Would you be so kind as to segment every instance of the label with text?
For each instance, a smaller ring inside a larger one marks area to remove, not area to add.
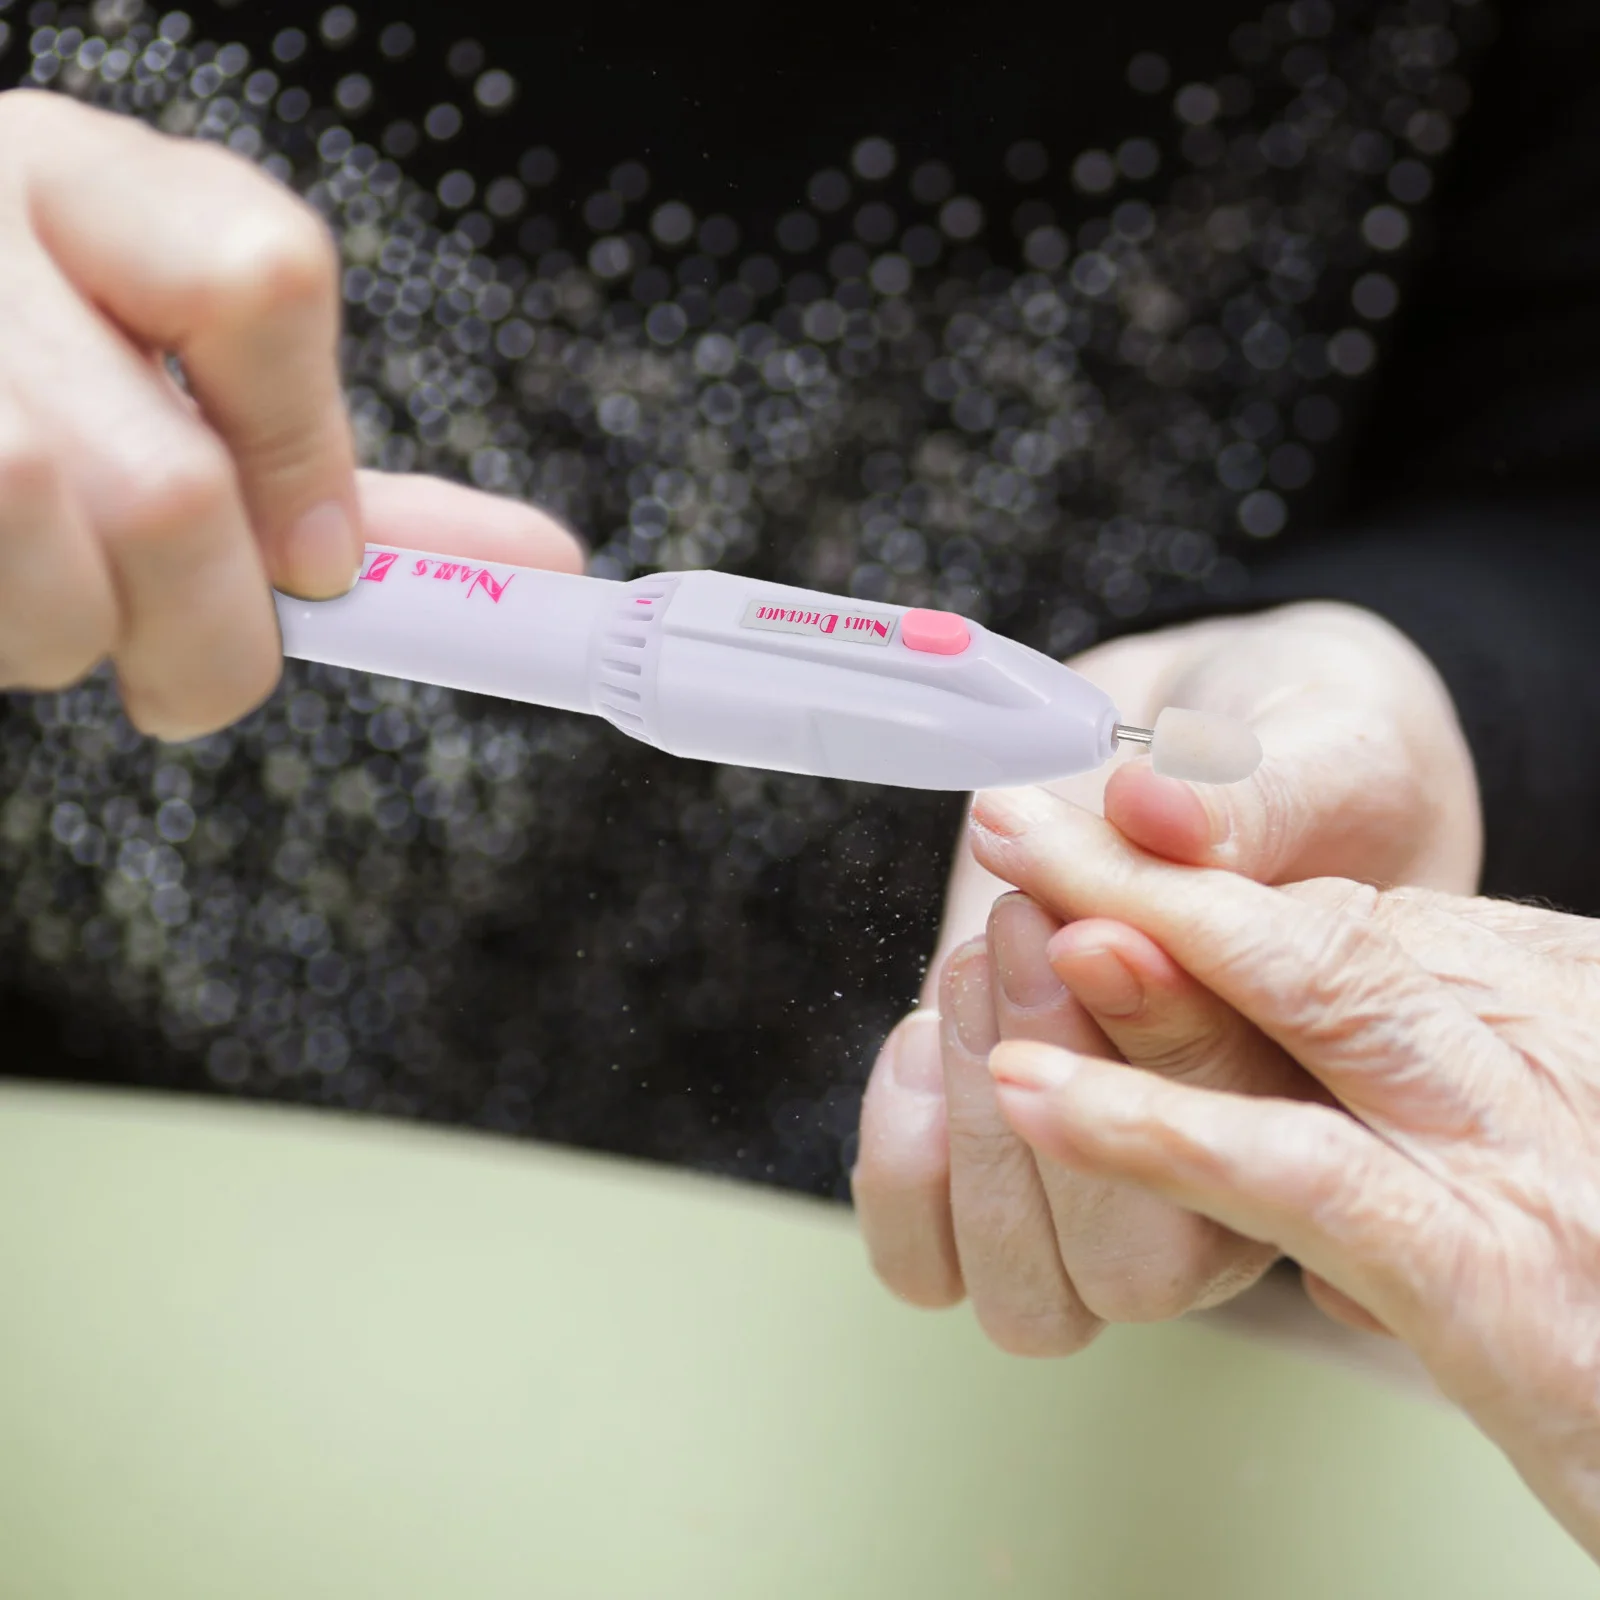
[[[480,592],[497,604],[514,578],[514,572],[498,578],[487,568],[466,562],[448,561],[437,558],[415,558],[410,565],[398,569],[411,578],[425,578],[463,586],[465,598]],[[384,583],[395,569],[399,558],[396,552],[369,551],[369,559],[360,577],[364,582]]]
[[[886,647],[894,636],[898,623],[897,617],[869,613],[787,606],[774,601],[751,600],[747,605],[741,622],[741,627],[832,639]]]

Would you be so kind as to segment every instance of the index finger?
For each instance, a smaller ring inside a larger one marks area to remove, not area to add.
[[[1232,873],[1172,865],[1132,846],[1109,824],[1036,789],[991,791],[976,797],[972,812],[972,844],[979,861],[1064,917],[1103,916],[1131,924],[1156,939],[1184,969],[1258,1026],[1349,1106],[1376,1125],[1428,1135],[1486,1134],[1504,1122],[1505,1086],[1518,1072],[1514,1053],[1369,918],[1304,903]]]
[[[30,212],[41,241],[71,283],[138,343],[179,357],[200,410],[231,451],[248,514],[273,585],[310,598],[343,593],[354,579],[363,545],[352,435],[339,379],[340,277],[336,247],[317,214],[253,165],[225,150],[156,133],[124,117],[26,94],[6,115],[37,124],[24,173]]]
[[[363,469],[357,475],[364,524],[371,543],[510,565],[581,574],[584,567],[584,548],[578,537],[546,511],[526,503],[445,480],[418,474],[392,474]]]

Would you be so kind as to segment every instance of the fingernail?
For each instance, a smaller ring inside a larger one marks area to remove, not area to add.
[[[986,1057],[998,1041],[998,1029],[988,985],[963,973],[946,990],[957,1036],[962,1048],[973,1056]]]
[[[355,583],[363,553],[347,511],[339,502],[324,502],[302,516],[285,535],[283,554],[287,582],[293,585],[293,592],[307,598],[334,597],[347,593]]]
[[[986,830],[1006,836],[1018,836],[1050,820],[1059,812],[1061,803],[1039,788],[1015,788],[986,791],[975,796],[971,814],[973,822]]]
[[[1048,938],[1054,927],[1033,904],[1025,900],[1010,898],[999,901],[992,914],[991,949],[1000,986],[1008,1002],[1019,1009],[1034,1009],[1060,999],[1066,992],[1048,960]]]
[[[1141,1010],[1145,997],[1142,983],[1125,962],[1109,949],[1101,946],[1082,949],[1068,949],[1058,956],[1068,973],[1068,985],[1080,1001],[1092,1012],[1111,1017],[1131,1017]]]
[[[1038,1044],[1017,1042],[999,1047],[990,1056],[989,1069],[996,1084],[1004,1088],[1033,1092],[1048,1092],[1061,1089],[1071,1082],[1077,1071],[1077,1062],[1070,1054]]]
[[[1200,787],[1181,779],[1151,772],[1146,780],[1154,792],[1154,798],[1177,818],[1186,812],[1200,820],[1197,831],[1204,834],[1213,846],[1224,844],[1231,834],[1231,810],[1225,802],[1214,802]]]
[[[903,1021],[891,1036],[885,1048],[892,1051],[891,1070],[893,1080],[901,1087],[918,1094],[943,1094],[944,1084],[939,1038],[939,1017],[937,1012],[920,1011]]]

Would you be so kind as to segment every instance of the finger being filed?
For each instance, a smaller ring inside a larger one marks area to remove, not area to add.
[[[1007,1120],[1035,1149],[1081,1170],[1135,1183],[1248,1237],[1288,1253],[1401,1337],[1424,1330],[1439,1307],[1450,1303],[1457,1252],[1452,1246],[1432,1255],[1417,1248],[1417,1240],[1451,1241],[1463,1231],[1449,1195],[1414,1165],[1343,1113],[1326,1107],[1205,1090],[1037,1045],[1012,1043],[995,1050],[990,1064]]]
[[[964,1293],[951,1213],[949,1156],[938,1014],[919,1010],[902,1021],[886,1043],[871,1074],[862,1105],[858,1158],[851,1179],[858,1222],[875,1272],[894,1294],[914,1305],[936,1309],[959,1303]]]
[[[1410,836],[1393,824],[1401,809],[1421,805],[1399,737],[1373,737],[1371,709],[1322,690],[1301,690],[1250,725],[1265,751],[1262,763],[1249,778],[1233,784],[1199,784],[1157,774],[1147,759],[1134,760],[1118,770],[1107,785],[1105,813],[1129,838],[1154,854],[1195,865],[1224,867],[1268,884],[1369,866],[1385,878],[1404,861],[1389,841]]]
[[[959,948],[945,964],[941,984],[941,1030],[949,1140],[951,1205],[961,1275],[981,1326],[998,1347],[1021,1356],[1057,1356],[1083,1348],[1102,1326],[1077,1295],[1061,1261],[1052,1212],[1032,1153],[1008,1125],[1000,1109],[986,1060],[998,1037],[989,960],[982,940]]]
[[[353,441],[339,378],[340,266],[334,241],[318,215],[255,166],[214,145],[130,129],[124,117],[83,113],[75,106],[31,166],[31,211],[41,239],[67,278],[138,343],[179,357],[200,408],[235,460],[241,497],[275,585],[308,598],[341,594],[355,579],[363,543]]]
[[[515,500],[421,474],[392,474],[363,470],[356,476],[367,539],[376,544],[499,563],[573,573],[582,572],[585,562],[582,541],[549,513]]]
[[[1225,648],[1200,653],[1186,675],[1171,686],[1177,703],[1245,720],[1261,742],[1265,758],[1251,778],[1230,785],[1191,784],[1156,774],[1146,759],[1119,769],[1106,791],[1105,813],[1128,837],[1154,853],[1195,865],[1220,866],[1272,884],[1331,874],[1467,888],[1475,878],[1479,846],[1473,768],[1447,692],[1417,648],[1387,622],[1350,606],[1309,603],[1281,609],[1235,627]]]
[[[1358,908],[1336,913],[1313,907],[1233,873],[1166,863],[1128,843],[1115,828],[1036,789],[985,792],[973,804],[971,838],[979,861],[1064,918],[1098,916],[1129,924],[1150,935],[1183,969],[1268,1035],[1341,1100],[1371,1120],[1393,1119],[1401,1089],[1408,1135],[1492,1138],[1506,1127],[1523,1069],[1520,1058]],[[1377,893],[1367,889],[1368,912]]]
[[[1061,1258],[1077,1294],[1094,1314],[1106,1322],[1163,1321],[1230,1297],[1250,1285],[1270,1263],[1275,1252],[1135,1186],[1074,1171],[1036,1153],[1040,1176],[1052,1212]],[[1070,977],[1052,955],[1082,924],[1065,927],[1024,896],[1010,895],[996,905],[990,919],[989,946],[997,973],[996,1010],[1001,1040],[1031,1040],[1078,1053],[1118,1059],[1116,1044],[1070,987]],[[1085,948],[1093,948],[1094,923],[1089,930]]]
[[[0,389],[0,687],[45,690],[62,688],[81,679],[110,652],[118,631],[112,582],[96,540],[56,461],[45,429],[32,421],[14,397]]]

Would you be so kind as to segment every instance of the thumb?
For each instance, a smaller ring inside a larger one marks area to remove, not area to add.
[[[1263,761],[1251,779],[1230,786],[1198,785],[1156,775],[1147,759],[1129,763],[1113,774],[1105,794],[1105,816],[1131,841],[1168,860],[1235,871],[1267,884],[1334,875],[1376,884],[1404,883],[1470,894],[1475,890],[1481,851],[1481,816],[1472,758],[1447,688],[1421,650],[1389,622],[1355,608],[1319,603],[1290,606],[1227,634],[1165,690],[1172,703],[1237,718],[1251,727],[1262,745]]]
[[[1402,874],[1413,839],[1416,812],[1426,804],[1397,730],[1386,728],[1372,707],[1352,705],[1321,690],[1309,689],[1281,696],[1265,715],[1247,720],[1263,746],[1263,761],[1251,778],[1229,785],[1198,784],[1156,774],[1147,758],[1129,762],[1112,774],[1105,793],[1105,815],[1128,839],[1153,853],[1186,864],[1229,869],[1269,884],[1330,875],[1386,882]]]

